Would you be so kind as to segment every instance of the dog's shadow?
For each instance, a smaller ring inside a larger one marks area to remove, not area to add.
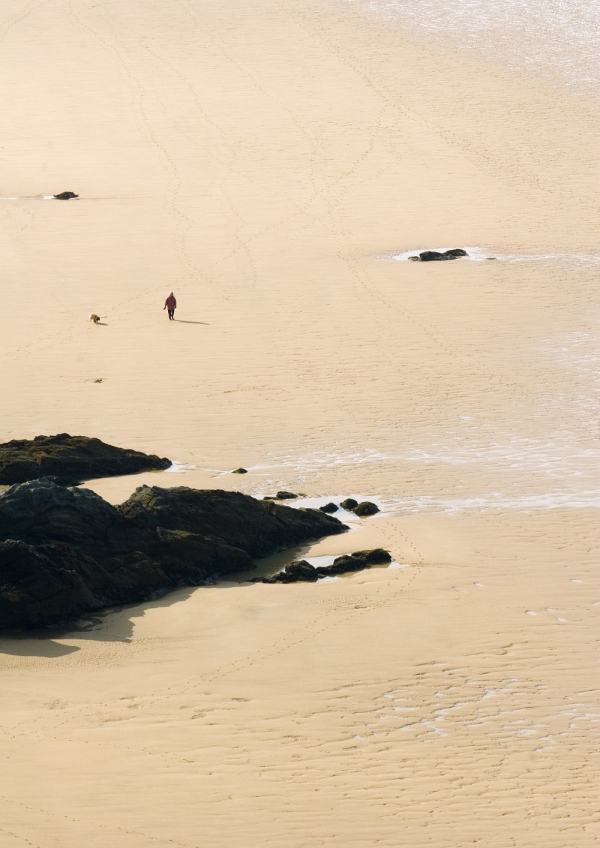
[[[107,326],[109,325],[105,322],[102,322],[98,321],[100,322],[95,322],[95,325],[98,326]]]
[[[209,326],[210,324],[207,322],[195,321],[191,321],[180,319],[172,319],[175,321],[180,323],[184,323]]]

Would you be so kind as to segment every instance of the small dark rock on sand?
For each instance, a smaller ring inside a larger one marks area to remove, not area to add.
[[[56,199],[65,200],[76,198],[80,196],[70,191],[66,191],[59,194],[54,195],[55,200]]]
[[[234,470],[230,473],[237,474],[244,474],[248,473],[247,469],[241,467],[239,468]]]
[[[432,261],[440,261],[453,260],[459,257],[466,256],[468,255],[464,249],[456,248],[454,249],[450,249],[444,252],[432,251],[425,251],[416,256],[408,257],[412,261],[421,261],[425,262]]]
[[[345,510],[350,511],[354,509],[358,505],[358,501],[352,498],[348,498],[341,502],[340,506]]]
[[[379,507],[375,503],[366,501],[360,503],[351,510],[358,516],[361,517],[367,517],[375,514],[379,512]]]
[[[299,495],[286,491],[277,491],[276,500],[283,500],[296,499]]]
[[[331,514],[338,511],[339,507],[333,502],[330,502],[318,508],[327,514]]]
[[[321,577],[338,575],[357,571],[369,568],[374,565],[383,564],[391,562],[392,558],[388,551],[380,548],[341,556],[336,558],[331,566],[313,566],[305,560],[293,562],[286,566],[285,570],[271,577],[261,578],[253,578],[251,582],[260,582],[268,584],[302,582],[315,582]]]

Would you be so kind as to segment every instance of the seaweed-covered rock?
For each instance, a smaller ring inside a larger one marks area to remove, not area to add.
[[[31,440],[13,440],[0,445],[0,484],[22,483],[43,477],[56,476],[67,485],[74,485],[93,478],[127,475],[152,470],[164,470],[172,464],[169,459],[117,447],[107,444],[98,439],[81,436],[74,436],[65,433],[52,436],[38,436]]]
[[[328,514],[332,514],[338,511],[339,507],[333,502],[330,502],[318,508],[323,512]]]
[[[459,248],[455,248],[443,252],[445,256],[460,257],[469,256],[466,250]]]
[[[241,493],[218,490],[199,490],[181,487],[167,489],[144,486],[137,488],[130,498],[117,508],[127,519],[153,526],[182,530],[221,538],[229,544],[246,550],[252,558],[265,557],[310,539],[344,532],[347,528],[341,522],[314,509],[293,509],[267,501],[260,501]]]
[[[231,473],[236,474],[247,474],[248,472],[248,470],[242,467],[241,467],[232,471]]]
[[[277,492],[276,499],[279,500],[286,500],[295,499],[299,496],[293,493],[283,490]]]
[[[341,522],[316,510],[298,510],[259,501],[235,492],[191,490],[185,487],[170,489],[142,486],[124,503],[115,508],[90,490],[64,487],[53,480],[44,478],[13,486],[0,494],[0,627],[39,626],[67,620],[104,606],[144,600],[154,593],[185,585],[199,585],[215,575],[251,569],[254,557],[264,557],[294,545],[347,530]]]
[[[341,502],[340,506],[344,509],[348,511],[352,511],[358,505],[358,501],[352,498],[347,498]]]
[[[55,199],[66,200],[76,198],[80,196],[70,191],[65,191],[55,195],[54,196]]]
[[[366,517],[371,516],[379,512],[379,508],[374,502],[365,501],[356,505],[352,510],[357,516],[362,517]]]

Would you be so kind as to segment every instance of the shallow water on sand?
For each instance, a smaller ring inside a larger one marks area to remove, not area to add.
[[[343,0],[361,7],[368,14],[423,35],[454,48],[472,50],[486,58],[521,69],[560,77],[568,85],[587,86],[600,82],[600,5],[594,0],[580,0],[576,3],[565,0]]]
[[[600,255],[595,254],[575,253],[507,253],[489,248],[460,245],[467,252],[467,256],[462,256],[452,261],[497,261],[513,263],[522,262],[541,262],[557,264],[563,267],[593,267],[600,266]],[[409,261],[423,251],[430,250],[442,253],[452,248],[448,246],[443,247],[421,247],[409,250],[380,255],[378,258],[382,260]]]

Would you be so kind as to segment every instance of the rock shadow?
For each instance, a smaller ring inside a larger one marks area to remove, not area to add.
[[[81,646],[63,645],[57,639],[77,639],[81,641],[111,642],[129,643],[133,641],[133,634],[136,620],[143,617],[147,610],[165,608],[188,599],[193,592],[201,587],[179,587],[158,598],[120,607],[113,607],[85,615],[76,621],[64,623],[55,627],[17,630],[0,632],[0,654],[19,656],[58,658],[81,650]]]
[[[64,645],[54,641],[56,634],[51,635],[21,633],[20,634],[0,634],[0,655],[6,655],[26,657],[42,657],[52,659],[62,657],[80,650],[79,646],[72,646]]]

